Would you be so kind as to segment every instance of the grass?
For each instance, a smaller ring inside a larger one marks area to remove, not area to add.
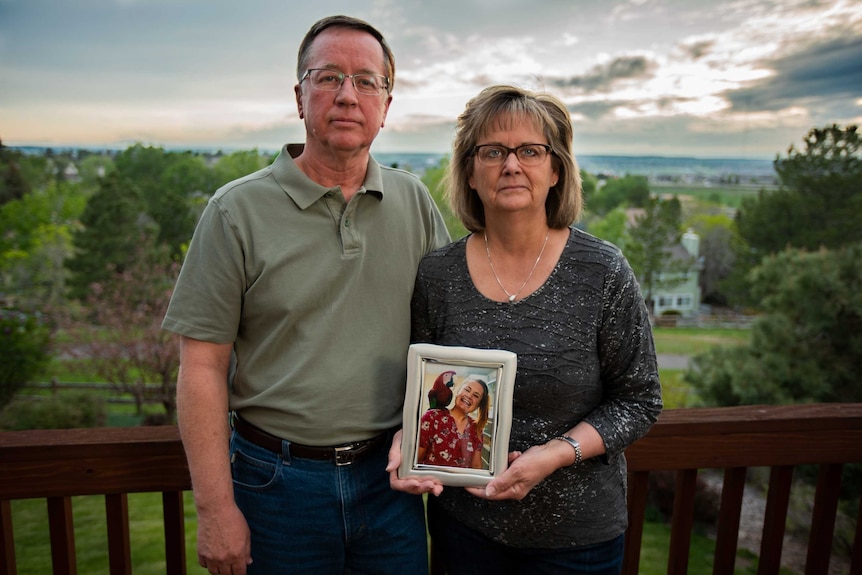
[[[718,346],[738,345],[748,343],[750,335],[750,329],[718,329],[682,328],[666,328],[656,327],[653,331],[657,354],[697,355],[704,352],[713,347]]]
[[[165,573],[164,534],[161,493],[137,493],[128,495],[132,571],[137,575],[157,575]],[[47,523],[47,504],[45,499],[28,499],[11,501],[18,572],[23,574],[34,573],[52,573],[49,533]],[[108,573],[107,529],[104,496],[78,496],[72,498],[73,519],[75,528],[75,542],[78,573]],[[184,497],[187,573],[205,573],[197,564],[196,545],[196,520],[191,492],[186,492]]]
[[[659,374],[661,383],[663,404],[665,409],[673,409],[690,407],[694,406],[694,391],[683,379],[684,370],[659,369]]]

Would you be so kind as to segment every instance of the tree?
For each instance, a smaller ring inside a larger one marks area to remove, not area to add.
[[[591,234],[599,238],[614,244],[623,251],[626,252],[631,241],[627,226],[627,219],[626,210],[620,206],[610,211],[603,217],[595,217],[590,219],[588,224],[587,231]]]
[[[654,291],[661,289],[668,289],[685,281],[681,273],[690,268],[692,262],[670,258],[670,248],[679,242],[681,235],[681,204],[676,197],[666,201],[652,196],[645,204],[643,214],[637,217],[634,225],[629,231],[631,240],[627,245],[626,255],[644,291],[648,308],[652,309]]]
[[[699,280],[704,302],[720,305],[726,305],[730,299],[723,286],[724,281],[732,274],[736,260],[736,255],[743,243],[736,230],[733,220],[727,216],[720,214],[702,214],[689,219],[690,227],[700,236],[700,254],[703,264],[699,276]]]
[[[812,129],[804,139],[805,149],[801,152],[791,145],[785,159],[777,158],[774,165],[780,181],[779,189],[772,191],[760,191],[757,198],[743,200],[737,216],[738,229],[753,250],[761,256],[783,250],[789,247],[815,250],[820,247],[835,248],[862,240],[862,186],[858,185],[862,177],[862,151],[856,125],[845,128],[833,125],[822,129]]]
[[[100,180],[114,169],[114,164],[110,155],[106,154],[87,154],[78,164],[78,169],[81,180],[80,184],[83,190],[89,194],[95,193],[98,188]]]
[[[836,250],[821,250],[814,252],[790,250],[768,257],[752,273],[752,283],[755,295],[761,299],[765,314],[753,325],[751,341],[748,345],[731,348],[719,348],[693,358],[693,368],[684,375],[708,405],[779,404],[818,402],[862,402],[862,388],[858,384],[858,368],[862,363],[862,267],[858,263],[862,257],[862,242]]]
[[[271,158],[261,155],[257,149],[249,151],[240,151],[221,157],[214,166],[215,176],[215,187],[219,187],[229,182],[259,170],[271,163]]]
[[[117,392],[131,394],[134,398],[140,415],[145,400],[154,399],[162,403],[168,422],[174,421],[176,409],[175,389],[179,358],[179,351],[175,335],[161,329],[161,322],[166,312],[180,265],[171,259],[166,246],[154,249],[152,240],[147,238],[137,244],[133,257],[123,270],[92,286],[79,317],[65,316],[63,323],[68,335],[68,343],[62,350],[67,354],[87,362],[93,371],[110,383]]]
[[[582,195],[583,205],[586,206],[590,205],[592,197],[594,196],[598,187],[598,180],[596,176],[585,171],[581,168],[580,173],[582,184]]]
[[[644,207],[650,196],[649,184],[646,176],[632,175],[627,174],[624,178],[610,179],[599,189],[592,194],[586,208],[597,214],[604,214],[624,204],[630,207]]]
[[[4,309],[0,311],[0,349],[4,350],[0,356],[0,408],[7,404],[21,387],[30,382],[41,372],[50,359],[48,352],[51,330],[44,317],[15,310]]]
[[[166,168],[160,177],[160,193],[150,198],[148,202],[148,211],[159,226],[157,241],[170,247],[171,256],[179,260],[184,246],[188,242],[193,232],[198,215],[193,209],[193,199],[197,197],[205,198],[210,196],[214,187],[214,175],[201,156],[187,152],[169,154]]]
[[[463,237],[468,233],[466,229],[454,214],[453,214],[445,197],[445,193],[442,182],[449,163],[449,157],[444,157],[438,166],[426,170],[421,179],[428,189],[443,218],[450,236],[453,240]]]
[[[0,206],[10,201],[22,198],[29,192],[30,188],[22,171],[20,161],[22,153],[11,150],[0,142]]]
[[[65,284],[67,273],[63,261],[72,254],[72,229],[84,210],[86,200],[78,186],[65,183],[52,182],[42,189],[30,192],[21,199],[12,201],[0,206],[0,226],[5,232],[0,238],[0,291],[19,305],[29,309],[62,304],[65,294]]]
[[[100,183],[99,190],[89,199],[81,217],[82,228],[73,233],[74,256],[65,263],[71,274],[69,281],[70,295],[76,299],[85,299],[91,284],[107,281],[113,273],[122,273],[131,260],[147,226],[146,218],[142,218],[144,207],[137,188],[130,182],[121,178],[117,172],[111,172]]]

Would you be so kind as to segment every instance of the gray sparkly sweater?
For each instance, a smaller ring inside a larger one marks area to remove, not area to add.
[[[631,267],[616,247],[572,227],[566,246],[550,277],[538,290],[514,304],[491,301],[477,291],[469,276],[465,255],[466,237],[426,256],[420,264],[412,304],[412,341],[487,349],[503,349],[517,353],[517,371],[513,397],[512,426],[509,451],[523,451],[560,435],[582,420],[591,424],[603,438],[607,454],[575,466],[559,469],[541,482],[521,501],[486,501],[456,487],[447,487],[436,500],[444,511],[494,540],[513,547],[536,548],[562,548],[608,541],[626,530],[626,467],[623,450],[649,430],[663,408],[655,351],[646,307]]]

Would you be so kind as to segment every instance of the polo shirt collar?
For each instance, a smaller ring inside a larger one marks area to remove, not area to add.
[[[338,186],[331,188],[325,187],[312,180],[298,168],[293,159],[302,152],[303,144],[286,144],[272,165],[272,174],[276,181],[287,195],[296,203],[299,208],[304,210],[319,200],[330,191],[337,190]],[[382,201],[384,195],[381,168],[371,155],[369,155],[365,179],[363,186],[364,191],[376,197]]]

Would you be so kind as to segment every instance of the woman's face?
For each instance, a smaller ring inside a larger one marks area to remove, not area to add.
[[[558,182],[559,174],[549,153],[541,164],[533,166],[522,166],[515,153],[510,153],[501,166],[484,166],[474,156],[469,185],[476,190],[484,206],[486,217],[496,212],[510,212],[526,210],[545,213],[545,202],[550,188]],[[529,120],[518,120],[497,122],[477,141],[477,145],[496,144],[510,148],[514,148],[526,144],[549,144],[542,132]]]
[[[482,385],[475,381],[469,381],[460,388],[455,400],[455,405],[466,413],[470,413],[478,408],[484,396],[484,390]]]

